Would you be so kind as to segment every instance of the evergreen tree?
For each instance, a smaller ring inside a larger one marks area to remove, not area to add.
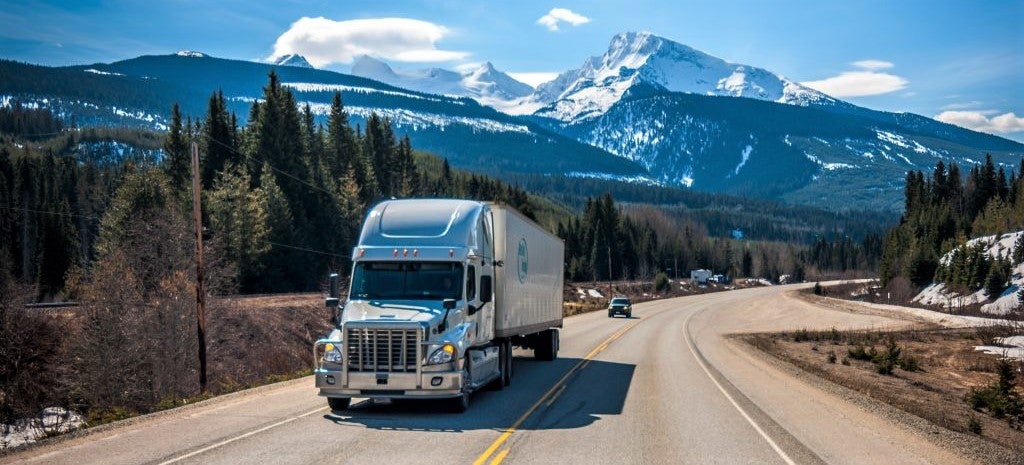
[[[166,158],[163,166],[169,177],[172,187],[181,190],[186,190],[190,185],[187,180],[191,178],[191,155],[186,127],[183,126],[179,105],[175,103],[172,108],[171,120],[165,140],[164,150]]]
[[[218,91],[210,96],[205,122],[202,128],[201,146],[203,147],[201,165],[201,172],[203,187],[212,187],[217,174],[223,170],[227,164],[241,162],[240,158],[237,154],[237,148],[233,144],[234,129],[231,125],[222,91]]]
[[[244,165],[228,165],[219,174],[213,188],[207,195],[207,210],[212,231],[221,241],[225,256],[237,269],[240,290],[244,292],[256,292],[260,290],[257,279],[265,264],[261,262],[262,256],[271,249],[268,240],[269,233],[268,198],[263,187],[251,189],[252,180]]]

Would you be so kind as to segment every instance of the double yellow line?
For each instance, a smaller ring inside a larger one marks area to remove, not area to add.
[[[547,401],[549,406],[564,391],[566,382],[573,374],[587,366],[592,358],[607,348],[613,342],[639,323],[639,321],[619,329],[591,351],[567,372],[547,391],[520,417],[497,438],[475,461],[473,465],[483,465],[493,455],[490,465],[499,465],[510,452],[510,448],[505,448],[495,456],[494,454],[509,438],[526,419],[530,417],[536,409]]]

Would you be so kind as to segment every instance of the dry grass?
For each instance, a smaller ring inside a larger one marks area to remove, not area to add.
[[[935,424],[957,432],[973,434],[980,430],[983,438],[1020,453],[1024,453],[1024,431],[1014,427],[1006,420],[997,419],[972,409],[966,400],[971,390],[989,385],[997,379],[995,372],[998,358],[973,350],[976,345],[990,342],[991,338],[1001,334],[996,330],[929,329],[892,332],[864,331],[797,331],[785,333],[769,333],[741,336],[746,342],[770,354],[826,379],[925,419]],[[908,371],[895,366],[891,375],[880,374],[877,363],[854,356],[861,349],[884,352],[889,341],[895,342],[904,356],[915,359],[920,371]],[[830,353],[835,353],[841,363],[830,363]],[[1018,382],[1017,392],[1024,393]],[[1018,363],[1018,372],[1024,367]]]

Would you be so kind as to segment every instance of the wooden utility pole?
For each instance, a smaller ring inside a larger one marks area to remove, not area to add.
[[[207,362],[206,349],[205,294],[203,272],[203,246],[201,200],[201,186],[200,181],[198,147],[193,141],[191,145],[192,161],[193,208],[196,242],[196,303],[198,350],[200,369],[199,377],[200,389],[203,394],[207,391]]]

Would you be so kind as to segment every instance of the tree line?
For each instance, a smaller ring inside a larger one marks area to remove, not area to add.
[[[875,271],[881,252],[881,237],[871,233],[859,243],[846,236],[831,239],[821,236],[810,246],[781,242],[737,240],[709,236],[706,225],[694,219],[684,219],[668,214],[661,208],[646,206],[618,207],[610,193],[599,197],[586,199],[582,214],[557,223],[557,233],[565,242],[566,263],[565,268],[566,278],[571,281],[606,280],[650,280],[661,272],[668,278],[689,278],[689,270],[708,269],[732,277],[755,277],[777,282],[788,274],[790,281],[802,281],[809,276],[846,276]]]

